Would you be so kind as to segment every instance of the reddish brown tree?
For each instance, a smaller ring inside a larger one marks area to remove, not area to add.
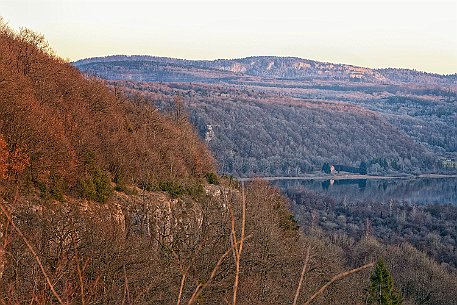
[[[8,148],[4,139],[3,138],[3,137],[0,133],[0,180],[5,179],[7,178],[8,162],[7,164],[9,153]]]

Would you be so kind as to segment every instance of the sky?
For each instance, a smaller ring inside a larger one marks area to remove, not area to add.
[[[193,59],[236,58],[261,55],[292,56],[328,62],[342,63],[374,68],[389,67],[407,68],[443,74],[457,73],[457,1],[430,0],[426,1],[408,0],[302,1],[296,0],[207,0],[201,1],[151,0],[0,0],[0,15],[15,29],[26,27],[44,35],[58,55],[71,61],[89,57],[123,54],[130,55],[138,54]]]

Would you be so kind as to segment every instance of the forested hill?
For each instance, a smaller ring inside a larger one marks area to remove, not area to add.
[[[292,57],[256,56],[238,59],[196,60],[188,60],[162,57],[146,56],[130,56],[116,55],[118,56],[99,57],[80,60],[73,64],[86,73],[93,73],[104,78],[117,79],[123,74],[126,79],[131,71],[135,73],[130,74],[132,80],[148,80],[152,75],[154,71],[158,73],[157,80],[167,81],[169,77],[174,76],[176,81],[182,81],[184,77],[188,82],[193,77],[195,81],[205,78],[209,80],[233,78],[238,78],[242,75],[282,79],[333,80],[387,84],[410,83],[425,85],[457,85],[457,74],[442,75],[406,69],[373,69],[351,65],[330,63]],[[218,70],[219,74],[213,75]]]
[[[154,186],[164,182],[174,181],[190,186],[207,173],[214,171],[214,162],[206,148],[184,117],[166,117],[150,105],[139,100],[133,102],[118,94],[111,92],[100,80],[89,79],[74,67],[53,55],[43,37],[27,29],[15,34],[6,27],[0,27],[0,139],[9,150],[10,158],[20,154],[29,166],[18,178],[22,183],[38,186],[45,192],[56,192],[60,194],[74,190],[86,182],[103,177],[125,181],[130,184]]]
[[[368,163],[370,172],[379,173],[386,170],[411,171],[433,167],[435,161],[433,153],[426,147],[417,143],[406,134],[372,111],[346,103],[327,101],[306,100],[247,90],[236,89],[214,85],[192,84],[166,84],[127,82],[113,82],[113,86],[123,89],[131,94],[142,94],[159,108],[166,112],[174,112],[177,96],[190,114],[190,119],[200,132],[200,136],[205,139],[219,162],[221,172],[238,176],[295,176],[321,169],[323,163],[328,161],[357,166],[363,161]]]
[[[113,81],[113,85],[131,92],[146,94],[159,109],[170,112],[174,106],[176,97],[182,99],[192,122],[197,128],[201,138],[206,139],[218,162],[222,173],[240,176],[298,175],[320,169],[325,162],[355,166],[366,161],[370,173],[442,171],[454,171],[453,163],[457,157],[457,94],[456,75],[441,75],[402,69],[371,69],[339,64],[324,63],[296,58],[268,57],[254,57],[230,60],[197,61],[145,56],[113,56],[81,60],[73,64],[85,73]]]

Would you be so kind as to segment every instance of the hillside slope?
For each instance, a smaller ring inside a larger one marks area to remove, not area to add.
[[[223,173],[242,176],[259,175],[297,175],[301,173],[319,169],[323,162],[348,163],[356,166],[363,161],[370,163],[372,173],[385,173],[393,171],[421,172],[428,171],[452,171],[446,160],[455,160],[457,156],[457,92],[456,75],[440,75],[403,69],[371,69],[338,64],[323,63],[296,58],[285,58],[268,56],[229,60],[197,61],[147,56],[112,56],[104,58],[90,58],[73,63],[85,73],[120,82],[114,85],[143,93],[150,91],[167,95],[169,99],[156,97],[156,107],[168,111],[173,103],[172,96],[184,95],[192,123],[198,128],[201,138],[206,138],[207,132],[216,134],[209,143]],[[343,103],[349,104],[346,113],[332,112]],[[261,106],[246,109],[246,101]],[[157,89],[153,83],[166,83],[163,88]],[[409,151],[406,155],[400,152],[403,148],[403,142]],[[375,123],[367,113],[374,114],[379,120]],[[312,124],[318,117],[320,124]]]
[[[242,223],[246,230],[245,248],[242,254],[243,283],[238,290],[238,304],[282,304],[289,301],[298,278],[305,244],[289,211],[287,202],[278,191],[263,183],[251,184],[243,197],[236,182],[226,182],[224,186],[209,185],[202,179],[214,170],[213,159],[187,121],[175,108],[175,116],[165,116],[148,104],[141,95],[130,101],[117,92],[113,93],[100,80],[88,79],[75,69],[50,53],[42,37],[26,29],[17,34],[2,26],[0,36],[0,304],[176,304],[220,304],[231,298],[236,269],[232,259],[233,238],[241,239],[240,228]],[[316,272],[309,273],[310,283],[303,292],[303,301],[331,275],[351,267],[343,265],[340,253],[334,253],[314,264]],[[352,292],[342,283],[320,300],[321,305],[336,299],[363,299],[363,290]],[[326,244],[309,238],[318,249],[319,256],[324,256]],[[249,205],[246,220],[242,222],[242,206]],[[364,276],[356,279],[364,282],[369,278],[366,269]],[[92,186],[99,197],[89,197]],[[117,186],[111,193],[105,192],[112,184]],[[181,192],[184,187],[190,191],[197,186],[195,192]],[[219,183],[213,172],[211,182]]]
[[[215,157],[219,162],[221,172],[238,176],[293,176],[319,170],[324,162],[328,162],[358,166],[363,161],[368,163],[370,172],[377,173],[388,171],[411,171],[428,168],[434,165],[433,154],[425,147],[417,143],[382,117],[374,112],[348,103],[294,98],[273,94],[253,92],[247,89],[235,89],[214,85],[192,84],[163,84],[128,82],[116,82],[112,84],[131,93],[143,93],[159,108],[169,113],[173,108],[175,96],[180,96],[190,115],[190,119],[197,128],[202,138],[206,140]]]
[[[161,114],[149,104],[142,102],[140,96],[135,103],[110,91],[101,81],[85,77],[78,70],[51,54],[43,37],[25,29],[17,35],[4,27],[0,35],[0,131],[12,155],[19,150],[29,159],[30,165],[20,178],[25,184],[30,183],[47,191],[59,189],[63,192],[73,189],[85,179],[97,172],[126,183],[154,187],[163,182],[174,181],[188,185],[194,184],[207,173],[215,171],[213,159],[188,122],[182,117],[168,117]]]

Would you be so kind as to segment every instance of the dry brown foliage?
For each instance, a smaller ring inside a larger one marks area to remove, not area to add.
[[[5,179],[7,175],[8,163],[7,164],[9,153],[8,148],[5,141],[4,140],[2,135],[0,133],[0,180],[3,179]]]
[[[106,87],[102,81],[85,77],[78,70],[54,55],[43,37],[25,28],[16,34],[2,23],[0,35],[0,132],[9,148],[12,171],[26,171],[20,180],[22,184],[30,182],[49,192],[61,188],[64,193],[76,188],[79,181],[97,168],[124,183],[142,185],[153,189],[162,181],[172,181],[184,185],[193,185],[207,173],[215,170],[214,161],[203,144],[199,140],[192,127],[181,113],[179,120],[162,115],[140,96],[133,102],[118,92],[114,93]]]

